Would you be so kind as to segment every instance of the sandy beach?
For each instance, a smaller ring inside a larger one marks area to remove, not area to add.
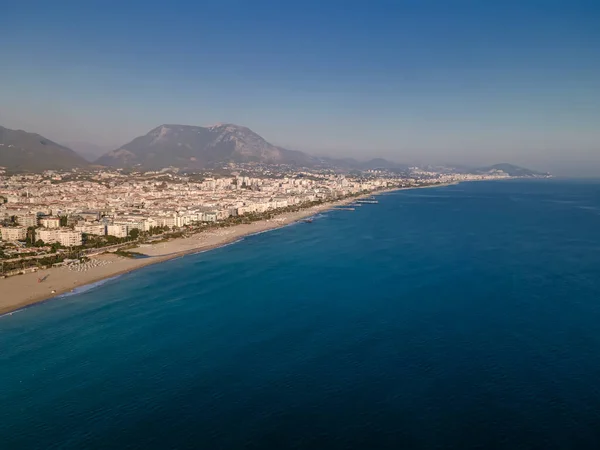
[[[212,249],[228,244],[248,235],[281,227],[323,211],[354,202],[355,198],[317,206],[292,213],[284,213],[272,219],[201,232],[186,238],[180,238],[154,244],[144,244],[131,250],[148,256],[137,259],[123,257],[113,254],[102,254],[91,258],[89,262],[72,266],[56,267],[31,273],[0,279],[0,315],[5,314],[71,291],[76,288],[132,271],[148,265],[158,263],[184,255]],[[41,277],[44,281],[38,282]]]

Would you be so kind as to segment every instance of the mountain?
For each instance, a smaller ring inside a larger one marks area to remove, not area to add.
[[[384,169],[393,170],[406,170],[409,166],[404,164],[400,164],[381,158],[375,158],[361,164],[362,168],[367,170],[369,169],[373,169],[386,170]]]
[[[86,159],[87,161],[92,162],[96,160],[101,156],[111,150],[111,147],[101,146],[92,143],[81,141],[67,141],[61,143],[69,148],[73,149],[76,153]]]
[[[537,172],[518,166],[511,164],[505,163],[501,163],[487,167],[479,168],[474,171],[477,173],[486,173],[498,171],[502,171],[510,176],[519,177],[526,177],[545,176],[549,174]]]
[[[359,161],[353,158],[342,158],[322,157],[317,161],[322,165],[330,166],[343,169],[352,170],[367,170],[371,169],[400,170],[405,170],[408,166],[389,161],[381,158],[376,158],[366,161]]]
[[[208,127],[177,125],[162,125],[137,138],[125,145],[100,157],[95,163],[113,167],[140,167],[144,169],[158,169],[171,166],[182,168],[203,168],[230,162],[257,162],[271,164],[313,165],[316,159],[302,152],[287,150],[273,145],[246,127],[230,124],[220,124]]]
[[[329,167],[333,167],[343,169],[355,170],[360,168],[361,163],[357,160],[353,158],[343,158],[323,157],[319,157],[318,160],[318,164],[322,166]]]
[[[0,165],[12,171],[39,171],[49,169],[71,169],[77,167],[84,167],[88,166],[88,162],[83,158],[69,148],[56,143],[38,134],[28,132],[21,130],[12,130],[0,126]]]
[[[408,166],[377,158],[362,162],[352,158],[314,157],[300,151],[288,150],[271,144],[248,128],[232,124],[219,124],[207,127],[180,125],[162,125],[119,148],[98,157],[96,164],[120,168],[138,167],[147,170],[154,170],[172,166],[184,169],[197,169],[214,167],[230,162],[254,162],[268,164],[283,164],[301,167],[323,167],[350,170],[384,169],[397,172],[407,170]],[[97,145],[73,142],[73,146],[81,151],[81,155],[66,147],[37,134],[0,127],[0,165],[14,171],[39,171],[49,169],[71,169],[77,167],[89,167],[90,163],[84,159],[83,154],[92,161],[102,149]],[[532,177],[549,175],[510,164],[504,163],[476,169],[457,167],[444,167],[447,171],[459,173],[491,173],[501,171],[511,176]]]

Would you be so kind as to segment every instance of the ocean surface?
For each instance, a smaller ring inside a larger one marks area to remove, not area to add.
[[[441,188],[404,191],[380,195],[378,204],[366,204],[355,211],[331,211],[318,216],[312,224],[301,223],[243,239],[234,245],[144,268],[73,295],[60,298],[0,318],[0,449],[446,449],[600,449],[600,181],[514,181],[467,183]]]

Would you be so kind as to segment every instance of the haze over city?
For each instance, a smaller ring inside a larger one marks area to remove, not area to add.
[[[328,1],[285,2],[229,0],[216,2],[118,2],[113,9],[107,2],[15,2],[3,7],[0,34],[4,45],[0,75],[0,125],[39,133],[61,143],[93,144],[108,152],[163,123],[198,125],[226,122],[247,126],[276,145],[320,155],[363,158],[380,157],[403,163],[443,163],[481,165],[506,161],[561,175],[600,175],[600,24],[600,8],[596,2],[538,1],[471,2],[425,1],[368,2]]]

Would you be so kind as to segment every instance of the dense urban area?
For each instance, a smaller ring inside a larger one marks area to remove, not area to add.
[[[331,170],[299,170],[284,166],[273,167],[256,164],[230,164],[222,170],[198,173],[181,173],[176,169],[146,172],[119,169],[52,171],[48,170],[40,173],[12,174],[0,167],[0,246],[1,274],[5,276],[39,268],[68,264],[105,251],[125,253],[139,243],[175,238],[209,229],[271,218],[275,215],[319,204],[387,189],[416,187],[474,180],[508,178],[509,174],[499,171],[482,174],[455,174],[413,168],[401,174],[383,170],[371,170],[344,175]]]

